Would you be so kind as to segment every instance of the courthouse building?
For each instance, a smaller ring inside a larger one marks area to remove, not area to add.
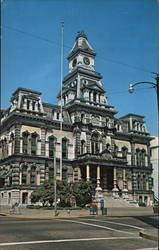
[[[30,204],[30,194],[36,187],[43,184],[45,180],[53,180],[54,176],[54,163],[56,159],[57,175],[57,179],[71,182],[75,182],[81,179],[92,182],[95,190],[102,192],[104,196],[109,195],[129,200],[133,200],[139,203],[151,204],[153,199],[153,194],[152,187],[153,183],[152,174],[152,167],[150,161],[150,143],[151,137],[147,130],[143,116],[135,114],[128,114],[120,118],[116,118],[117,111],[108,103],[103,86],[102,75],[95,70],[95,59],[96,53],[89,43],[86,36],[83,32],[79,32],[75,40],[75,43],[68,56],[69,71],[67,75],[63,80],[62,99],[60,91],[57,95],[59,101],[58,105],[42,102],[41,92],[24,88],[19,88],[12,94],[10,107],[5,109],[1,109],[1,122],[0,129],[1,133],[0,142],[0,204],[3,205],[13,204],[17,202],[21,204]],[[62,129],[59,127],[62,119]],[[61,99],[63,108],[61,113]],[[59,163],[62,156],[62,165]]]

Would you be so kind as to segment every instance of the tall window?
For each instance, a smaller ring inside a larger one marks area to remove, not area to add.
[[[141,151],[141,165],[144,166],[145,166],[145,150],[143,148]]]
[[[24,133],[23,134],[23,153],[26,154],[28,153],[28,135],[30,135],[26,132]]]
[[[136,165],[139,166],[140,166],[140,150],[138,149],[136,149]]]
[[[68,158],[67,143],[68,145],[67,141],[67,138],[63,138],[62,141],[62,158]]]
[[[55,147],[54,149],[55,143],[55,138],[53,137],[49,137],[49,157],[54,157],[54,151]]]
[[[100,146],[99,137],[97,133],[95,133],[92,135],[91,144],[92,154],[98,154],[100,150]]]
[[[54,183],[54,168],[49,168],[49,181],[52,183]]]
[[[36,184],[36,167],[34,166],[31,167],[30,176],[30,184]]]
[[[96,102],[97,100],[96,101],[97,97],[97,93],[95,91],[93,94],[93,101]]]
[[[22,184],[27,184],[27,166],[23,166],[22,169]]]
[[[83,139],[81,142],[81,154],[84,154],[85,152],[85,141]]]
[[[68,169],[64,168],[62,170],[62,181],[67,182],[67,170]]]
[[[37,147],[37,134],[32,134],[31,141],[31,153],[32,155],[36,155]]]
[[[11,147],[11,154],[14,154],[14,134],[12,133],[10,137]]]

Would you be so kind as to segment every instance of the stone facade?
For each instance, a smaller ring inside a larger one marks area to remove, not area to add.
[[[11,107],[1,110],[0,165],[0,201],[1,205],[12,204],[16,202],[23,204],[30,204],[30,194],[36,187],[44,183],[45,180],[54,179],[54,159],[56,159],[57,175],[57,179],[73,182],[83,179],[87,181],[91,181],[94,185],[94,189],[102,191],[104,195],[110,194],[150,205],[153,199],[152,184],[152,167],[150,161],[150,144],[151,138],[146,128],[143,115],[129,114],[117,119],[115,116],[117,112],[114,107],[109,105],[105,93],[102,83],[102,75],[95,71],[94,64],[96,53],[90,45],[85,34],[81,32],[76,38],[75,43],[68,56],[69,71],[63,82],[62,98],[60,91],[57,97],[60,104],[54,105],[42,102],[40,92],[35,91],[23,88],[18,88],[13,94],[11,100]],[[60,107],[62,99],[62,116]],[[59,163],[62,158],[62,165]],[[60,128],[62,123],[62,131]]]

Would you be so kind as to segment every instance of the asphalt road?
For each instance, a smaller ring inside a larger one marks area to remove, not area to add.
[[[59,219],[61,218],[47,219],[29,219],[6,217],[0,216],[0,249],[15,250],[31,250],[35,249],[42,250],[46,250],[54,249],[59,250],[63,249],[68,250],[81,250],[94,249],[98,250],[102,249],[111,250],[147,249],[156,250],[158,243],[154,241],[149,240],[139,237],[139,231],[142,229],[149,229],[157,225],[153,217],[95,217],[73,218]]]

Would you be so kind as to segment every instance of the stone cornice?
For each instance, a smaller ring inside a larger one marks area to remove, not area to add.
[[[65,109],[69,111],[68,112],[78,111],[78,110],[80,111],[84,111],[96,114],[98,113],[100,115],[109,115],[107,116],[111,115],[111,117],[118,112],[112,109],[109,109],[113,107],[111,106],[105,106],[105,108],[97,107],[98,106],[93,106],[86,104],[78,102],[77,103],[73,102],[72,104],[66,106]]]
[[[53,121],[48,118],[44,117],[34,116],[26,114],[19,113],[13,112],[6,118],[0,128],[1,128],[1,133],[7,129],[8,129],[12,126],[16,124],[21,124],[30,126],[41,127],[51,128],[60,129],[60,121]],[[63,123],[63,130],[70,131],[72,131],[72,124],[71,124],[64,122]]]

